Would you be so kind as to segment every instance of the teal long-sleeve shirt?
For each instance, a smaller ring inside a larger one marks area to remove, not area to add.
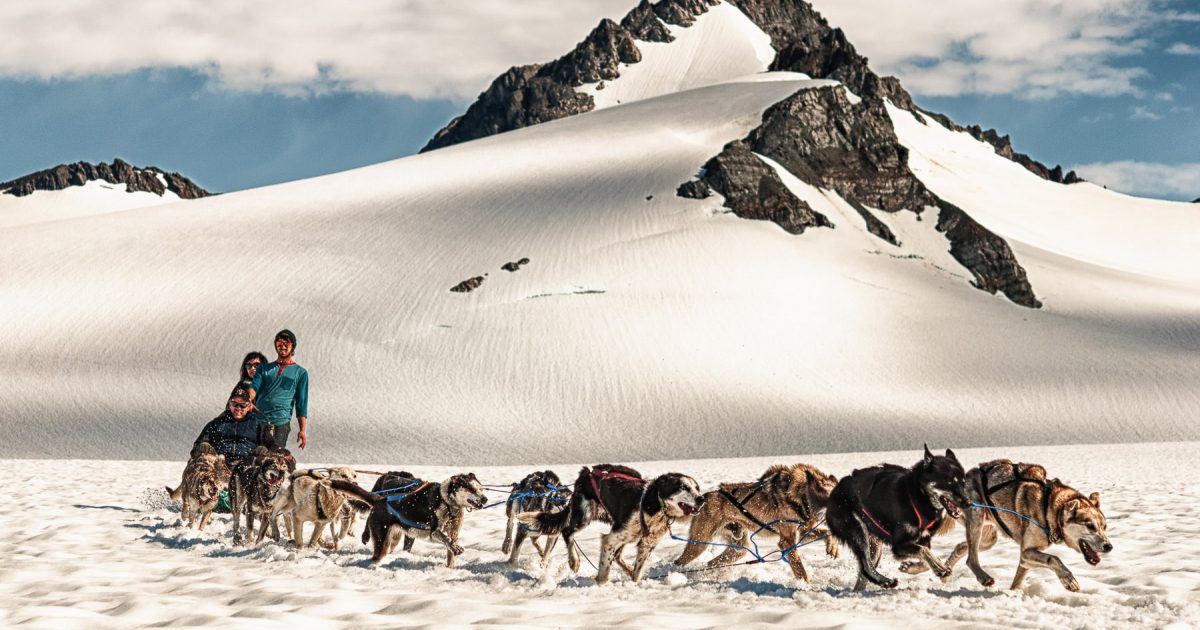
[[[297,416],[308,417],[308,389],[309,380],[307,371],[296,363],[281,366],[275,361],[259,368],[253,380],[252,387],[256,393],[255,405],[266,417],[272,425],[281,425],[290,423],[294,407]]]

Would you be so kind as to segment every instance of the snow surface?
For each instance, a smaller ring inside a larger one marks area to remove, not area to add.
[[[1032,311],[974,289],[933,228],[937,217],[876,214],[904,241],[898,249],[872,236],[835,195],[809,188],[797,192],[828,210],[838,227],[791,236],[772,223],[735,218],[714,199],[678,199],[674,191],[727,143],[758,125],[763,109],[797,91],[830,84],[770,73],[618,106],[364,169],[178,204],[10,228],[0,259],[0,457],[179,458],[204,422],[219,413],[244,352],[267,348],[275,331],[286,326],[299,335],[298,359],[312,374],[310,456],[321,459],[491,463],[681,458],[872,450],[931,441],[959,446],[1197,439],[1194,411],[1200,407],[1200,281],[1200,232],[1181,219],[1163,222],[1164,237],[1196,244],[1171,250],[1162,276],[1133,275],[1119,258],[1084,255],[1070,229],[1017,248],[1047,308]],[[1062,206],[1119,234],[1109,214],[1085,214],[1103,190],[1026,183],[1034,176],[1015,171],[997,186],[980,179],[993,174],[957,163],[964,193],[950,199],[988,223],[996,197],[1022,183],[1032,207]],[[948,150],[946,134],[901,131],[916,159]],[[1137,214],[1147,207],[1167,208],[1144,222],[1189,206],[1114,196]],[[448,292],[459,281],[487,273],[487,281],[472,294]],[[524,256],[532,261],[515,274],[498,268]]]
[[[9,483],[8,499],[0,504],[0,548],[6,560],[0,574],[0,625],[57,628],[123,628],[135,626],[282,627],[449,627],[472,623],[534,627],[835,627],[872,628],[960,626],[1006,628],[1192,627],[1200,623],[1200,526],[1193,507],[1200,499],[1200,483],[1180,471],[1192,468],[1197,443],[1037,447],[958,451],[964,463],[1001,457],[1043,463],[1051,473],[1085,493],[1099,491],[1114,549],[1097,567],[1089,567],[1079,554],[1060,545],[1051,548],[1079,578],[1083,592],[1067,593],[1048,570],[1032,570],[1023,593],[1004,589],[1016,566],[1017,546],[1005,540],[980,557],[1001,587],[983,588],[963,564],[946,585],[927,574],[906,577],[887,556],[880,570],[901,580],[898,590],[852,593],[856,565],[847,551],[837,560],[825,557],[822,542],[800,550],[813,582],[798,584],[780,563],[681,574],[669,563],[682,551],[683,543],[666,539],[657,550],[646,580],[634,585],[618,571],[613,583],[597,588],[586,560],[578,577],[568,572],[561,544],[546,575],[540,572],[528,544],[517,568],[508,566],[500,549],[505,521],[501,507],[469,514],[461,538],[465,551],[456,570],[445,569],[441,548],[419,540],[412,554],[392,553],[378,566],[370,564],[368,548],[351,539],[337,552],[293,549],[289,544],[241,548],[231,546],[225,516],[219,514],[204,534],[182,527],[177,506],[168,505],[161,486],[176,483],[184,463],[62,460],[0,461],[0,471]],[[696,476],[706,490],[720,481],[751,480],[772,463],[805,461],[838,475],[882,461],[911,465],[920,449],[903,452],[643,463],[634,465],[647,476],[675,470]],[[485,483],[508,483],[543,465],[473,469]],[[367,471],[401,467],[435,480],[464,469],[450,467],[416,468],[394,463],[363,466]],[[595,560],[602,525],[595,524],[580,537],[583,552]],[[962,536],[961,526],[933,544],[944,555]],[[562,476],[573,478],[578,465],[553,467]],[[686,524],[676,523],[673,533],[686,536]]]
[[[577,91],[592,95],[597,109],[727,81],[732,78],[766,71],[776,55],[769,36],[765,33],[738,8],[724,1],[697,17],[690,27],[663,24],[675,39],[670,42],[636,42],[643,59],[636,64],[619,64],[619,78],[581,86]]]
[[[68,219],[165,204],[182,200],[173,192],[168,190],[161,196],[145,191],[128,192],[126,183],[113,184],[105,181],[91,180],[80,186],[72,186],[56,191],[36,191],[29,195],[19,197],[8,194],[0,194],[0,229],[36,223]],[[159,173],[159,178],[165,182],[165,178]]]

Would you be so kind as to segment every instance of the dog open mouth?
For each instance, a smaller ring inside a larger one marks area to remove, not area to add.
[[[1094,566],[1099,564],[1101,560],[1100,555],[1094,548],[1085,541],[1081,540],[1080,539],[1079,544],[1080,551],[1083,555],[1088,563]]]
[[[943,506],[951,518],[958,519],[962,514],[962,509],[952,500],[945,496],[941,496],[940,499]]]
[[[678,506],[680,510],[684,516],[690,516],[695,513],[696,509],[693,505],[687,503],[679,502]]]
[[[471,499],[468,503],[468,509],[471,510],[481,509],[486,506],[487,502],[487,497],[476,497]]]
[[[266,478],[267,484],[271,487],[279,486],[283,480],[283,476],[272,476],[268,475]]]

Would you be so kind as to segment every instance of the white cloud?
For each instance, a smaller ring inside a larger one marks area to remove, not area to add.
[[[70,2],[0,2],[0,75],[47,79],[123,73],[143,68],[182,67],[206,72],[225,87],[240,90],[274,89],[289,93],[307,93],[337,87],[429,97],[473,98],[496,76],[513,65],[552,60],[566,52],[605,16],[622,16],[637,0],[357,0],[337,3],[312,0],[211,0],[203,3],[186,0],[77,0]]]
[[[869,56],[876,72],[898,75],[912,92],[932,96],[953,96],[963,94],[1011,94],[1033,99],[1048,98],[1064,94],[1108,95],[1143,95],[1137,81],[1149,77],[1148,71],[1122,61],[1149,48],[1154,25],[1161,23],[1162,15],[1154,12],[1165,0],[960,0],[952,3],[941,0],[814,0],[815,5],[834,25],[842,27],[861,52]]]
[[[1165,50],[1170,54],[1193,56],[1200,55],[1200,47],[1191,45],[1181,42],[1176,42]]]
[[[1136,106],[1131,109],[1130,120],[1160,120],[1164,117],[1144,106]]]
[[[268,89],[300,94],[336,88],[469,100],[509,66],[554,59],[569,50],[603,17],[618,19],[638,0],[359,0],[337,3],[314,0],[212,0],[202,3],[189,0],[73,0],[69,2],[0,2],[0,75],[45,78],[113,74],[146,68],[179,67],[196,69],[213,77],[219,86],[241,90]],[[815,5],[834,25],[842,27],[880,73],[899,75],[913,92],[926,95],[1014,94],[1030,98],[1050,98],[1061,94],[1144,95],[1138,84],[1149,73],[1122,61],[1151,47],[1154,28],[1165,20],[1188,21],[1200,14],[1167,10],[1181,0],[908,0],[815,0]]]
[[[1074,166],[1074,170],[1087,180],[1122,192],[1164,198],[1170,198],[1191,200],[1200,196],[1200,163],[1168,164],[1127,161],[1086,164]]]

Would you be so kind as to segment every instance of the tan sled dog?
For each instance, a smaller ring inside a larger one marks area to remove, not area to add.
[[[209,521],[222,491],[228,488],[231,476],[223,455],[219,455],[208,443],[201,443],[195,450],[183,473],[181,483],[176,489],[166,488],[171,500],[182,500],[182,517],[188,526],[195,526],[196,514],[200,513],[198,528],[202,532]]]
[[[1065,588],[1076,593],[1080,588],[1078,581],[1058,557],[1044,552],[1051,544],[1060,543],[1079,552],[1090,565],[1099,565],[1102,553],[1109,553],[1113,547],[1106,533],[1106,518],[1100,508],[1099,492],[1086,497],[1057,479],[1047,480],[1045,468],[1036,464],[1015,463],[1002,459],[983,463],[966,474],[967,495],[975,503],[986,507],[965,510],[966,541],[958,544],[945,563],[950,569],[965,556],[978,581],[985,586],[993,586],[994,580],[979,564],[978,551],[990,549],[998,539],[997,528],[1021,547],[1019,564],[1010,588],[1019,590],[1029,569],[1046,568],[1055,572]],[[901,568],[910,573],[919,573],[925,566],[906,564]]]
[[[804,463],[791,466],[773,465],[754,483],[722,483],[718,490],[707,493],[704,502],[692,520],[688,538],[695,541],[708,542],[719,536],[727,542],[747,547],[751,533],[758,531],[756,538],[777,537],[780,551],[787,550],[796,544],[800,535],[808,532],[806,538],[812,540],[829,535],[825,529],[816,529],[827,504],[838,479]],[[707,564],[713,568],[733,563],[748,553],[746,549],[729,547]],[[676,566],[684,566],[693,561],[707,549],[707,545],[690,543],[675,561]],[[808,581],[808,575],[796,550],[787,555],[787,560],[796,578]],[[838,543],[832,536],[825,538],[826,553],[832,557],[838,557]],[[772,523],[780,520],[796,522]]]
[[[352,517],[355,513],[350,501],[345,500],[344,494],[332,489],[330,481],[335,479],[356,484],[356,473],[348,467],[332,467],[317,469],[298,469],[289,476],[288,486],[274,497],[270,505],[270,512],[263,522],[257,540],[262,541],[269,526],[277,543],[281,539],[277,523],[278,517],[283,517],[288,536],[292,538],[298,548],[303,547],[303,523],[313,522],[316,528],[308,542],[310,546],[320,541],[322,545],[336,550],[344,533],[338,526],[345,528],[353,525],[346,520],[347,511]],[[326,544],[323,539],[325,525],[329,525],[334,537],[332,543]]]

